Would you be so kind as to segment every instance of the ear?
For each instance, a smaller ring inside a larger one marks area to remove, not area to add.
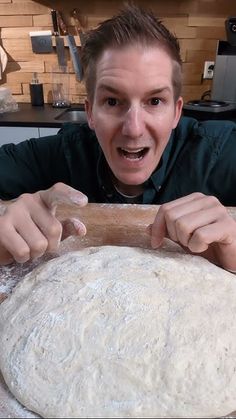
[[[182,113],[183,103],[183,98],[180,96],[176,102],[175,105],[175,117],[173,123],[173,129],[176,128],[176,127],[178,123]]]
[[[87,117],[88,124],[90,128],[90,129],[94,130],[94,126],[92,110],[92,104],[87,98],[85,101],[85,110]]]

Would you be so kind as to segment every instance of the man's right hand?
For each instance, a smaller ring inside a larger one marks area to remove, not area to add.
[[[57,204],[61,202],[68,203],[72,202],[77,204],[81,207],[86,205],[88,200],[85,195],[69,186],[62,183],[57,183],[49,189],[32,194],[23,194],[14,200],[5,202],[0,201],[0,264],[7,264],[15,261],[21,263],[42,256],[45,252],[54,251],[58,248],[63,234],[63,226],[57,219],[55,215]],[[78,235],[83,235],[87,232],[85,226],[78,220],[71,220]]]

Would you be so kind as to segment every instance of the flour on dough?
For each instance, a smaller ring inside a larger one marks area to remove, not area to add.
[[[165,251],[154,251],[137,248],[103,246],[87,248],[79,251],[71,252],[38,267],[24,278],[17,286],[10,297],[0,305],[0,332],[1,338],[0,367],[7,385],[18,400],[29,409],[45,417],[218,417],[229,413],[236,408],[236,281],[235,276],[211,264],[202,258]]]

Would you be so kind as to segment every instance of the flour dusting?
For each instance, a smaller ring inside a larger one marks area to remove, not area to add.
[[[39,265],[47,261],[56,257],[56,254],[47,254],[33,261],[27,262],[23,264],[17,263],[13,263],[9,265],[4,266],[0,266],[0,294],[2,293],[8,295],[10,294],[12,290],[18,282],[22,279],[30,272]]]

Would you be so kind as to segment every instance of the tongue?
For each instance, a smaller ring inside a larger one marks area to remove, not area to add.
[[[141,157],[142,157],[143,153],[142,151],[138,152],[135,152],[131,153],[123,150],[123,152],[124,156],[130,159],[137,159]]]

